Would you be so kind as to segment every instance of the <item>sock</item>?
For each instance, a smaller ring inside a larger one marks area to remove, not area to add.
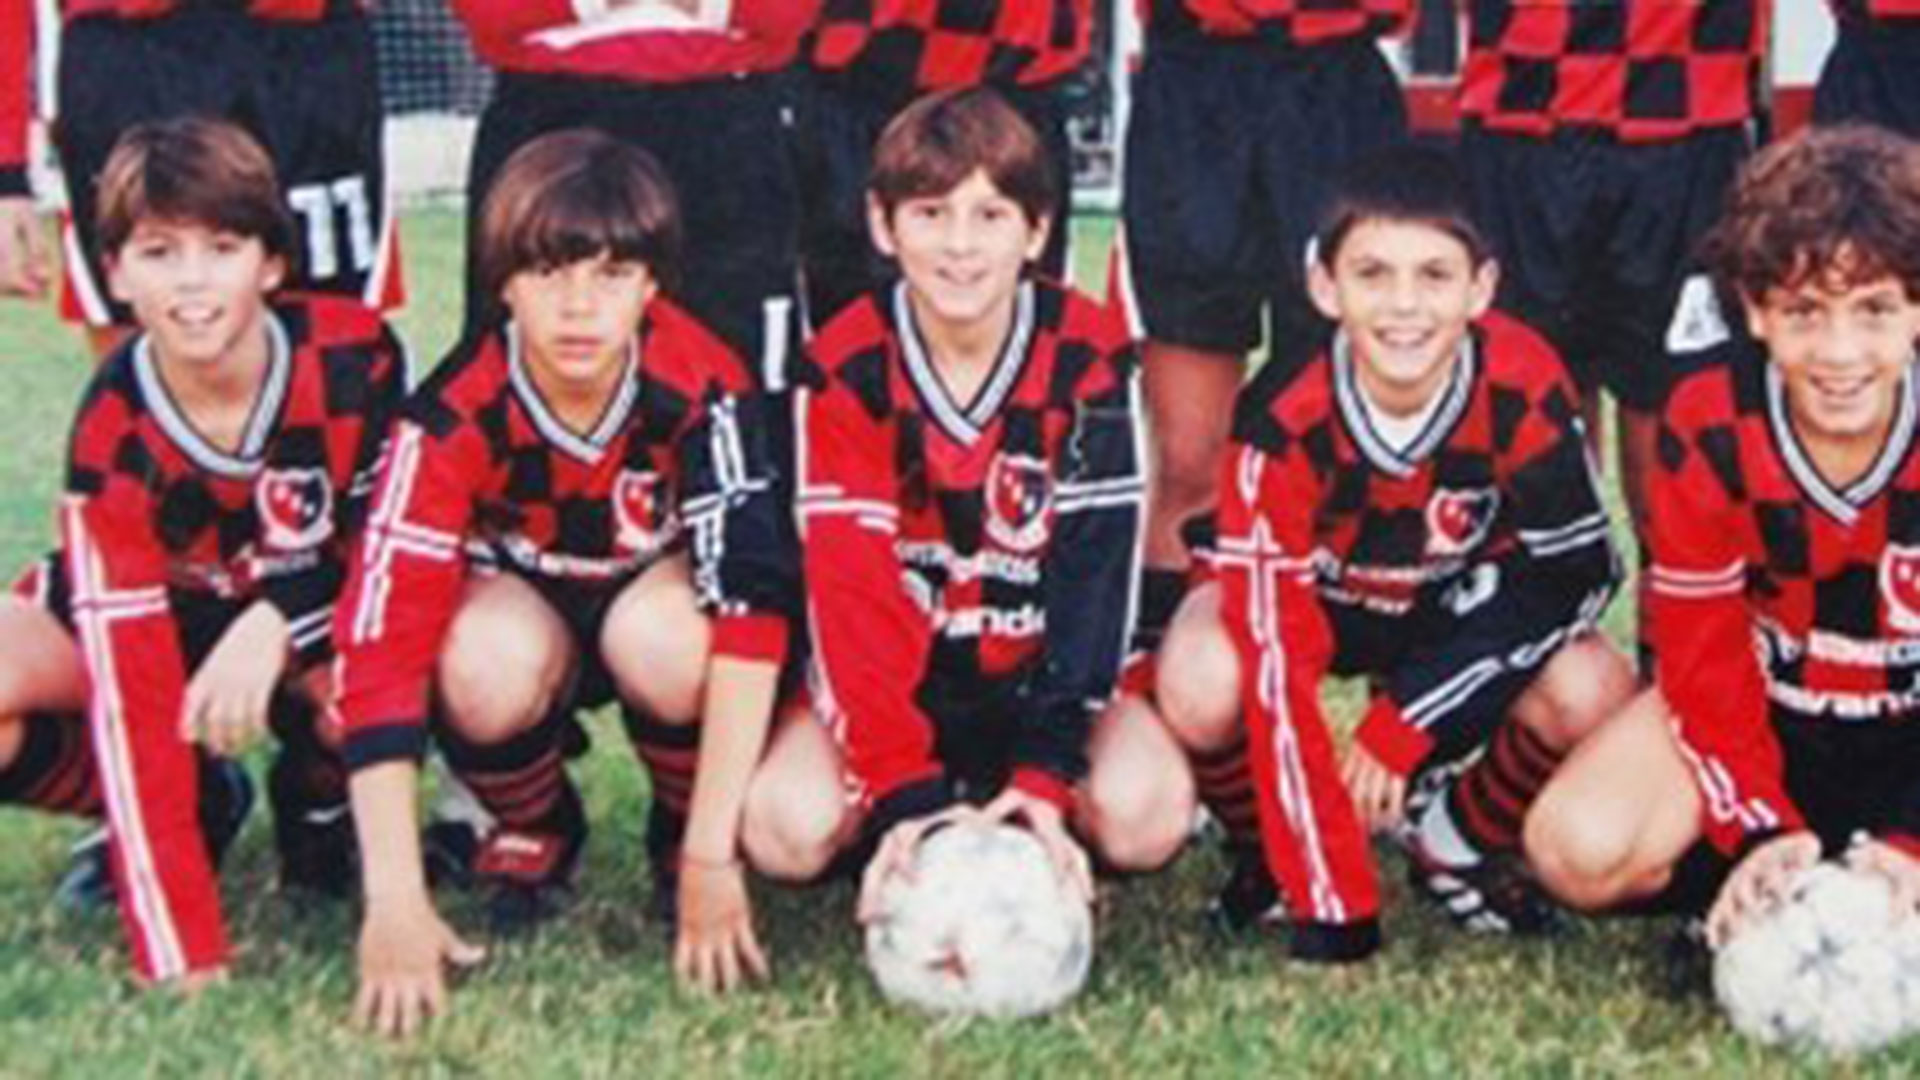
[[[1517,848],[1526,812],[1563,757],[1522,725],[1509,721],[1499,727],[1479,760],[1462,772],[1443,797],[1435,801],[1419,824],[1422,840],[1433,855],[1454,865],[1472,865],[1484,854]]]
[[[1194,774],[1198,794],[1202,803],[1225,831],[1229,850],[1257,852],[1261,848],[1256,796],[1245,739],[1239,739],[1227,748],[1210,752],[1189,754],[1189,762]]]
[[[495,745],[477,745],[446,726],[438,733],[443,757],[452,773],[467,787],[505,831],[563,835],[570,836],[584,829],[584,818],[563,764],[559,723],[552,717]]]
[[[18,804],[58,813],[94,817],[104,814],[86,721],[77,714],[62,715],[35,713],[24,717],[25,734],[13,763],[0,768],[0,804]]]
[[[684,831],[697,767],[699,728],[696,724],[676,725],[666,724],[629,706],[622,706],[622,721],[631,742],[649,775],[652,797],[647,833],[647,847],[651,855],[663,855],[677,848]]]
[[[1142,571],[1139,586],[1139,609],[1130,649],[1133,653],[1149,655],[1157,651],[1163,641],[1170,622],[1185,595],[1187,579],[1185,571],[1148,567]]]

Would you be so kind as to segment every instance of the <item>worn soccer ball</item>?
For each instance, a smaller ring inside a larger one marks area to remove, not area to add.
[[[1920,917],[1895,911],[1891,887],[1882,876],[1825,861],[1807,869],[1792,883],[1782,903],[1748,922],[1716,952],[1714,967],[1714,991],[1731,1024],[1743,1034],[1769,1044],[1795,1044],[1840,1056],[1866,1052],[1920,1032]]]
[[[866,956],[881,991],[889,1000],[937,1013],[1012,1018],[1036,1015],[1058,1007],[1076,994],[1085,982],[1092,956],[1091,910],[1072,885],[1058,875],[1039,841],[1025,829],[1005,824],[960,823],[935,832],[920,844],[910,877],[894,876],[881,893],[879,915],[866,928]]]

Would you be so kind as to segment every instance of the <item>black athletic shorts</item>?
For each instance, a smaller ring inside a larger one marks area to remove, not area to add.
[[[131,313],[108,296],[94,213],[97,178],[118,136],[137,123],[194,113],[234,119],[259,139],[273,158],[297,231],[293,287],[356,297],[375,307],[397,299],[398,281],[382,154],[382,116],[372,35],[365,16],[345,13],[312,23],[259,20],[231,11],[196,9],[154,19],[78,18],[65,25],[60,43],[59,115],[53,135],[68,192],[73,231],[68,256],[71,310],[92,325],[130,322]]]
[[[1860,831],[1876,834],[1897,831],[1920,836],[1920,724],[1910,717],[1887,721],[1842,722],[1809,718],[1775,707],[1771,720],[1784,757],[1786,792],[1831,853],[1843,851],[1853,834]]]
[[[1125,152],[1124,239],[1129,302],[1152,340],[1206,350],[1243,354],[1261,341],[1261,312],[1271,304],[1273,341],[1311,331],[1316,319],[1305,295],[1304,276],[1308,248],[1336,175],[1349,159],[1406,138],[1405,105],[1393,74],[1372,39],[1301,48],[1205,39],[1154,44],[1134,80]]]
[[[1462,138],[1462,160],[1473,190],[1476,216],[1501,263],[1499,306],[1543,333],[1559,351],[1584,393],[1603,388],[1624,406],[1647,413],[1658,408],[1674,378],[1665,362],[1667,334],[1700,237],[1721,213],[1724,195],[1748,150],[1750,137],[1744,126],[1716,129],[1671,142],[1631,144],[1598,129],[1565,129],[1545,138],[1491,132],[1472,124]]]
[[[799,324],[796,254],[799,203],[792,162],[788,96],[784,76],[763,75],[675,84],[644,84],[567,76],[503,72],[479,123],[469,172],[466,333],[473,334],[501,316],[498,297],[480,297],[475,254],[478,218],[494,176],[512,153],[541,134],[588,126],[645,149],[657,159],[675,184],[682,212],[684,243],[674,297],[738,351],[766,388],[784,389]]]
[[[810,69],[799,76],[796,117],[798,157],[804,207],[801,240],[809,325],[818,328],[854,300],[881,287],[895,272],[873,245],[867,224],[866,197],[873,147],[886,124],[913,99],[882,95],[844,75]],[[1066,280],[1072,176],[1066,100],[1056,86],[1037,88],[997,88],[1039,133],[1055,171],[1061,205],[1039,267],[1044,276]]]
[[[1826,60],[1815,92],[1814,115],[1817,122],[1827,124],[1851,121],[1871,122],[1900,132],[1911,138],[1920,138],[1920,18],[1901,23],[1873,26],[1844,26]]]

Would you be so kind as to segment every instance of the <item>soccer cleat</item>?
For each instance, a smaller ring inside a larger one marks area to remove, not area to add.
[[[1230,933],[1240,933],[1263,928],[1278,928],[1286,922],[1287,915],[1283,897],[1266,864],[1263,854],[1256,848],[1230,849],[1230,868],[1226,879],[1204,909],[1206,921],[1218,930]]]
[[[356,895],[359,881],[358,846],[349,804],[344,798],[316,801],[296,784],[296,768],[282,751],[269,771],[269,794],[273,809],[275,845],[279,863],[279,882],[281,891],[341,901]]]
[[[472,864],[476,881],[488,890],[486,905],[491,930],[496,936],[511,937],[526,935],[570,906],[574,893],[573,880],[585,838],[584,827],[573,835],[497,830],[482,842]]]
[[[474,794],[435,756],[429,760],[429,769],[434,777],[437,793],[422,834],[422,851],[429,883],[436,888],[444,886],[464,890],[475,887],[474,861],[484,842],[496,827],[496,822]]]
[[[1473,934],[1535,937],[1552,935],[1564,929],[1564,920],[1560,910],[1510,853],[1488,851],[1469,863],[1446,860],[1427,848],[1419,823],[1471,762],[1472,758],[1424,770],[1410,785],[1403,823],[1396,836],[1408,857],[1410,883],[1416,892],[1439,906],[1457,926]]]
[[[225,758],[212,758],[204,774],[199,810],[200,824],[213,865],[217,871],[242,829],[256,799],[253,781],[240,762]],[[68,868],[55,888],[55,905],[70,911],[91,911],[112,907],[117,901],[111,867],[108,828],[103,825],[84,836],[72,849]]]
[[[1679,1002],[1709,998],[1713,991],[1713,953],[1708,943],[1704,919],[1687,917],[1664,943],[1662,954],[1662,989],[1669,1000]]]

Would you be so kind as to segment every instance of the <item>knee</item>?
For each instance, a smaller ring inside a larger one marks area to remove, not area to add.
[[[1174,858],[1185,843],[1192,826],[1197,798],[1190,775],[1181,762],[1170,761],[1167,768],[1149,772],[1139,769],[1096,770],[1089,776],[1081,796],[1082,829],[1102,860],[1119,871],[1144,872],[1159,869]]]
[[[665,723],[682,724],[696,721],[702,708],[712,632],[708,618],[698,610],[690,588],[652,587],[630,602],[619,605],[608,617],[600,643],[601,652],[622,699]]]
[[[447,723],[464,738],[485,745],[500,742],[532,727],[552,709],[565,675],[565,657],[550,654],[533,642],[487,632],[487,628],[454,622],[437,665],[437,690]]]
[[[1187,623],[1176,623],[1161,652],[1155,695],[1161,717],[1180,745],[1190,753],[1225,749],[1241,736],[1240,662],[1231,642],[1216,624],[1202,629]]]
[[[1622,710],[1637,690],[1634,676],[1624,657],[1599,634],[1587,634],[1567,644],[1552,659],[1515,708],[1515,717],[1555,749],[1566,750],[1581,742]]]
[[[757,871],[770,878],[794,882],[810,881],[824,872],[838,850],[848,826],[849,809],[838,791],[829,785],[811,785],[789,782],[761,773],[749,785],[741,823],[741,843],[746,859]]]
[[[1524,825],[1523,842],[1526,859],[1543,887],[1562,902],[1578,910],[1593,911],[1611,907],[1633,896],[1645,875],[1638,866],[1636,838],[1621,823],[1555,797],[1551,786],[1529,813]]]

